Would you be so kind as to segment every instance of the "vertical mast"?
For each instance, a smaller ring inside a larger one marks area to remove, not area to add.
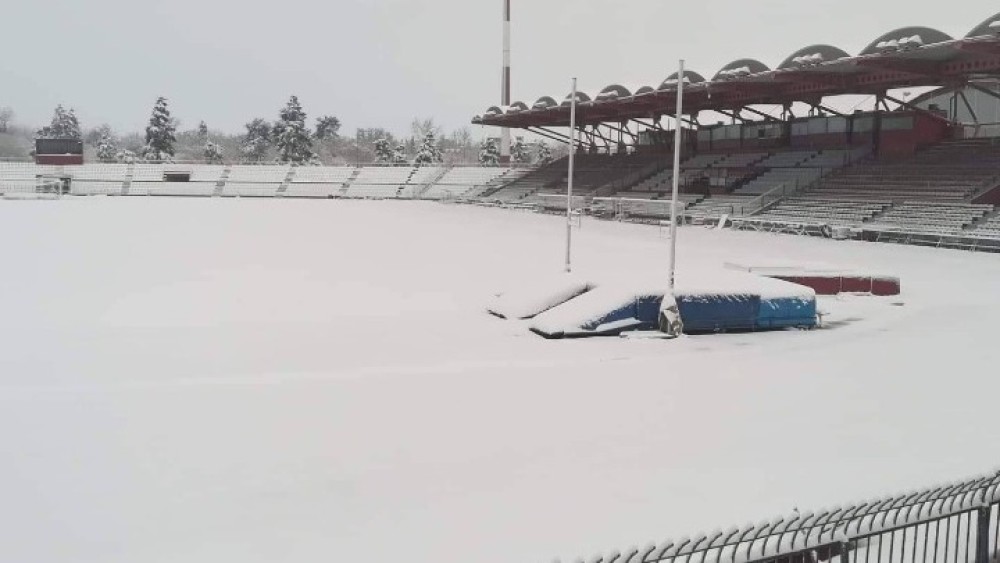
[[[510,88],[511,77],[510,42],[511,0],[503,0],[503,62],[501,92],[501,106],[505,108],[511,105],[511,86]],[[501,159],[501,163],[508,164],[510,160],[511,137],[509,128],[502,128],[501,133],[501,144],[500,149]]]
[[[680,161],[680,156],[682,140],[682,123],[684,76],[684,61],[681,59],[677,83],[677,101],[675,117],[675,133],[673,167],[671,211],[670,238],[671,245],[669,263],[669,274],[668,289],[672,294],[674,290],[676,258],[677,210],[679,195]]]
[[[677,76],[677,89],[676,110],[674,118],[675,132],[671,208],[670,235],[670,248],[668,268],[668,285],[660,309],[658,323],[659,329],[669,337],[675,338],[681,335],[683,331],[683,324],[674,294],[675,288],[675,277],[678,209],[680,166],[680,155],[682,139],[682,131],[683,93],[685,77],[683,60],[681,60],[679,72]]]
[[[572,220],[572,207],[574,172],[574,166],[576,147],[576,117],[577,95],[577,79],[573,78],[572,82],[570,120],[570,148],[568,162],[566,216],[566,239],[565,272],[570,273],[572,268],[571,264]]]

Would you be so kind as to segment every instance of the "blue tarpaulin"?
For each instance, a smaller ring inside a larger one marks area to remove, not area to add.
[[[810,328],[816,325],[816,308],[815,297],[792,296],[763,298],[758,294],[743,291],[742,293],[692,294],[679,293],[675,296],[686,333],[700,333],[726,331],[763,330],[795,327]],[[631,330],[656,330],[662,295],[643,292],[631,295],[620,293],[603,296],[599,287],[590,298],[580,301],[573,299],[553,309],[555,319],[546,319],[544,314],[531,330],[548,338],[578,337],[612,335]],[[584,318],[588,320],[574,324],[568,318]],[[568,321],[562,324],[553,321],[564,316]],[[570,309],[574,315],[565,315]]]

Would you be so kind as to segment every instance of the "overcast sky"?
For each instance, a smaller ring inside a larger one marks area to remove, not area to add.
[[[498,102],[501,53],[501,0],[286,0],[263,3],[229,0],[9,0],[3,4],[0,69],[0,106],[12,106],[19,122],[37,125],[47,121],[57,102],[76,108],[85,127],[107,122],[119,131],[142,129],[156,96],[168,96],[174,114],[187,128],[204,119],[212,128],[235,132],[254,116],[273,119],[290,94],[297,94],[311,118],[321,114],[338,115],[349,134],[357,127],[383,127],[403,134],[414,117],[431,117],[449,130],[467,124],[472,116]],[[698,3],[663,0],[513,0],[513,97],[530,102],[542,95],[566,95],[573,74],[588,93],[614,82],[655,85],[675,70],[677,58],[687,58],[689,68],[710,76],[728,61],[744,57],[756,58],[773,67],[798,48],[814,43],[830,43],[855,54],[880,34],[905,25],[927,25],[960,37],[998,10],[995,0],[936,2],[889,0],[712,0]]]

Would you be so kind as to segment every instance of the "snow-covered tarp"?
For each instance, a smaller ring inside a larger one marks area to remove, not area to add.
[[[694,277],[679,281],[674,293],[687,332],[707,332],[723,330],[756,330],[795,326],[814,327],[816,314],[815,293],[811,288],[779,280],[727,271],[719,271],[708,277]],[[653,283],[620,281],[615,283],[603,283],[595,289],[572,299],[537,316],[531,326],[533,332],[549,338],[614,335],[631,330],[650,330],[656,328],[658,312],[666,289]]]
[[[502,318],[513,319],[528,319],[578,296],[594,288],[596,284],[575,275],[565,274],[536,278],[525,282],[517,287],[496,295],[487,308],[489,312]]]

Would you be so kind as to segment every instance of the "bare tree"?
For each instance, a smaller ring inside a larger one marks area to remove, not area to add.
[[[423,140],[428,134],[432,134],[437,138],[443,137],[443,129],[434,122],[433,118],[422,119],[418,118],[411,123],[411,131],[414,139]]]

